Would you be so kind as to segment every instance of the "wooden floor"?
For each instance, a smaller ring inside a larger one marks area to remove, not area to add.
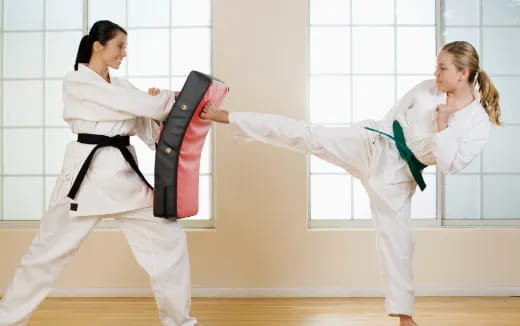
[[[297,326],[375,326],[398,325],[397,319],[388,317],[383,312],[383,299],[379,298],[237,298],[233,299],[193,298],[192,315],[196,317],[203,326],[274,326],[278,325]],[[49,298],[35,311],[28,326],[160,326],[157,316],[155,304],[152,298]],[[520,326],[520,297],[484,298],[478,297],[418,297],[416,307],[416,319],[420,326]]]

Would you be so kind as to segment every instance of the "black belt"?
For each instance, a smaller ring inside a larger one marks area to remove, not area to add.
[[[102,135],[88,134],[78,134],[77,140],[79,143],[96,145],[83,163],[79,172],[67,196],[72,199],[74,199],[86,174],[90,164],[96,151],[100,148],[110,146],[118,148],[127,162],[149,188],[154,189],[148,182],[140,171],[134,158],[126,146],[130,146],[129,136],[116,136],[110,137]]]

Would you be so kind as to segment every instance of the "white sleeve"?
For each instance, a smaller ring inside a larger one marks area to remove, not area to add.
[[[85,81],[70,81],[64,80],[64,88],[67,83],[72,83],[72,95],[76,97],[87,107],[91,103],[114,111],[126,113],[136,117],[146,117],[161,121],[165,120],[175,101],[175,96],[173,91],[161,89],[160,94],[153,96],[134,87],[127,81],[128,85],[123,85]]]
[[[135,130],[137,135],[150,149],[155,150],[155,145],[158,136],[162,127],[162,122],[149,118],[141,117],[137,117],[136,120]]]
[[[490,131],[490,123],[487,116],[477,121],[470,123],[471,128],[465,131],[462,126],[450,125],[445,129],[434,136],[433,141],[433,147],[432,151],[436,159],[437,164],[442,172],[448,174],[453,174],[465,168],[481,151],[488,139]]]
[[[260,142],[301,152],[315,155],[333,164],[353,170],[351,167],[357,167],[364,164],[360,161],[366,162],[365,155],[361,154],[365,149],[366,139],[362,127],[328,127],[310,124],[303,121],[297,121],[281,115],[241,112],[231,112],[228,117],[233,129],[234,136],[250,141]]]
[[[406,93],[400,98],[398,100],[390,110],[384,116],[383,120],[391,120],[398,119],[398,115],[403,112],[412,107],[414,103],[416,94],[418,90],[427,87],[431,84],[431,81],[427,80],[416,85]]]

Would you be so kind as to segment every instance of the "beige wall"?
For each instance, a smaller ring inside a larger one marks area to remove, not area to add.
[[[311,230],[307,228],[307,209],[306,158],[302,155],[258,144],[245,144],[233,139],[227,126],[216,126],[216,179],[216,230],[188,231],[194,293],[201,295],[264,295],[273,294],[290,295],[379,294],[381,289],[373,232],[369,229]],[[213,0],[213,62],[214,74],[231,85],[232,90],[225,104],[233,110],[280,113],[304,120],[307,89],[307,0]],[[520,229],[453,228],[449,229],[418,229],[415,263],[416,279],[420,294],[520,294]],[[98,288],[98,293],[117,294],[116,288],[130,288],[128,295],[148,287],[147,277],[136,264],[121,232],[100,230],[92,233],[74,258],[57,284],[57,293],[76,293],[70,289]],[[35,234],[35,230],[1,230],[0,235],[0,289],[5,288],[17,263]]]

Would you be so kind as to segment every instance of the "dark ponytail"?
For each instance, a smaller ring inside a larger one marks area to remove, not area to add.
[[[117,24],[107,20],[102,20],[96,22],[92,27],[89,34],[82,37],[78,50],[74,67],[74,70],[78,71],[78,63],[88,63],[92,55],[92,47],[96,40],[97,41],[104,45],[113,38],[120,32],[127,34],[126,30]]]

